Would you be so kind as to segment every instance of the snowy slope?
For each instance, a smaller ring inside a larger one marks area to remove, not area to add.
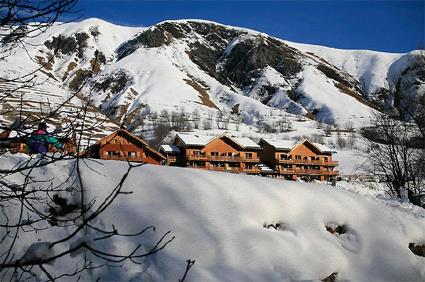
[[[136,98],[136,105],[147,104],[157,111],[159,103],[164,108],[183,108],[190,112],[194,110],[193,105],[199,104],[203,111],[216,107],[222,111],[230,112],[233,107],[237,106],[243,116],[264,115],[265,110],[277,109],[299,115],[308,114],[317,120],[342,126],[350,120],[357,126],[363,126],[373,111],[359,92],[358,82],[350,75],[329,64],[325,66],[321,60],[289,47],[283,42],[257,32],[200,20],[164,21],[151,27],[120,46],[117,50],[117,56],[120,61],[106,68],[102,74],[112,77],[120,69],[127,73],[134,73],[130,76],[134,86],[133,89],[144,97],[140,99]],[[100,92],[103,108],[113,107],[135,110],[134,106],[126,104],[121,97],[134,96],[134,91],[127,88],[122,90],[112,101],[104,100],[104,96],[113,96],[108,91]],[[145,69],[152,69],[152,61],[158,64],[154,67],[160,71],[153,70],[149,72]],[[213,104],[204,102],[205,93]],[[241,99],[242,95],[252,99]],[[182,73],[177,76],[176,68]],[[125,114],[121,109],[118,116]],[[160,81],[168,81],[164,86]],[[135,69],[141,70],[135,75]],[[340,105],[352,105],[344,108]],[[163,60],[164,54],[168,58]],[[193,83],[201,87],[196,88]]]
[[[403,54],[379,52],[366,50],[345,50],[327,47],[323,46],[297,43],[286,41],[285,42],[289,45],[302,51],[311,53],[322,58],[353,76],[361,82],[365,92],[368,94],[373,94],[383,88],[388,88],[387,73],[390,65],[400,58]]]
[[[158,228],[155,233],[150,232],[141,238],[128,237],[110,240],[100,247],[110,251],[122,253],[129,251],[141,241],[144,247],[149,248],[148,241],[156,239],[170,229],[176,239],[161,252],[144,260],[141,266],[127,263],[121,268],[100,268],[84,274],[82,280],[112,280],[175,281],[182,276],[187,259],[194,259],[196,263],[189,273],[188,281],[282,281],[321,280],[335,272],[339,280],[364,281],[420,281],[425,279],[425,258],[414,255],[408,248],[409,243],[425,243],[425,214],[423,209],[397,205],[363,196],[346,190],[323,185],[301,183],[251,176],[230,174],[190,169],[146,165],[132,170],[123,189],[134,193],[120,195],[96,224],[102,226],[114,225],[122,232],[135,232],[152,224]],[[96,204],[100,202],[119,180],[126,169],[121,161],[88,162],[90,169],[83,169],[83,179],[88,199],[96,196]],[[41,251],[43,246],[30,246],[34,242],[50,242],[57,236],[63,236],[72,230],[51,226],[46,230],[40,230],[38,234],[22,232],[15,249],[17,257],[24,255],[30,247]],[[37,178],[44,179],[53,174],[58,182],[69,170],[69,163],[62,162],[33,172]],[[44,266],[52,273],[71,271],[82,261],[81,254],[62,259],[53,265]],[[339,235],[328,232],[325,227],[334,228],[338,225],[345,225],[346,232]],[[16,157],[0,159],[1,167],[9,167],[17,161]],[[79,234],[75,239],[55,248],[67,250],[67,246],[83,235]],[[277,228],[263,226],[279,224]]]
[[[252,30],[201,20],[182,20],[162,22],[148,28],[117,26],[98,19],[88,19],[83,21],[56,25],[39,37],[29,40],[32,45],[27,49],[33,60],[28,60],[24,50],[18,48],[15,53],[0,63],[1,75],[9,79],[40,67],[37,76],[72,92],[82,89],[81,94],[103,113],[116,122],[122,122],[131,129],[142,132],[145,115],[158,114],[162,111],[191,113],[197,111],[203,116],[214,116],[224,112],[248,125],[254,125],[271,111],[277,111],[280,116],[290,116],[294,119],[301,115],[314,120],[344,127],[348,122],[357,127],[367,125],[376,106],[382,106],[388,100],[388,68],[402,55],[359,50],[341,50],[325,47],[287,42]],[[55,54],[54,48],[59,41],[61,46]]]
[[[90,19],[76,23],[56,24],[47,31],[34,38],[28,39],[27,49],[17,47],[4,60],[0,60],[1,77],[6,80],[0,80],[0,98],[2,102],[0,106],[0,126],[10,126],[22,113],[23,117],[44,117],[59,108],[56,114],[48,119],[49,124],[57,128],[65,128],[71,125],[75,127],[83,124],[84,115],[83,145],[109,134],[119,127],[94,106],[89,106],[85,114],[82,110],[87,103],[82,93],[71,91],[63,82],[81,68],[90,68],[95,50],[101,50],[107,60],[113,60],[114,50],[124,41],[143,29],[117,26],[98,19]],[[56,54],[51,48],[47,48],[46,43],[60,36],[66,45],[72,50],[64,52],[59,50]],[[88,36],[84,44],[76,44],[77,36],[73,42],[65,42],[67,37],[77,34],[84,34]],[[27,83],[28,76],[22,76],[34,73],[34,77]]]
[[[45,42],[50,40],[54,37],[63,36],[71,36],[81,32],[89,35],[86,48],[84,51],[85,55],[89,58],[93,56],[93,52],[97,49],[101,50],[107,57],[113,56],[115,50],[119,45],[146,28],[120,26],[109,23],[100,19],[92,18],[80,22],[62,23],[58,23],[49,28],[47,31],[34,38],[27,39],[28,46],[26,50],[17,46],[12,54],[4,60],[0,61],[3,71],[11,72],[19,70],[33,71],[39,65],[36,56],[40,56],[47,60],[46,52],[54,52],[50,49],[46,49]],[[71,61],[75,58],[71,52],[64,54],[58,51],[57,57],[61,60],[58,64],[53,63],[52,70],[55,72],[63,67],[64,62]],[[27,50],[31,57],[28,59]]]

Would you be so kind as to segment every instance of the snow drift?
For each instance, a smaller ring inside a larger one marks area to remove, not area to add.
[[[149,249],[148,239],[157,239],[170,229],[176,239],[162,251],[146,259],[142,265],[126,264],[121,268],[100,268],[84,274],[84,279],[119,280],[175,281],[182,276],[188,258],[197,261],[188,274],[188,281],[270,281],[319,280],[337,272],[337,279],[359,281],[417,281],[425,279],[425,258],[413,254],[408,247],[410,243],[425,243],[425,213],[421,208],[414,213],[401,207],[392,207],[385,202],[326,185],[301,183],[251,176],[231,174],[190,169],[145,165],[132,170],[124,186],[124,191],[133,193],[120,195],[97,223],[105,227],[113,224],[122,232],[135,232],[146,226],[153,225],[157,227],[156,232],[147,234],[141,242]],[[83,169],[83,181],[90,198],[96,198],[96,203],[100,203],[112,187],[117,184],[126,169],[126,163],[113,161],[89,162],[90,169]],[[18,253],[25,254],[32,242],[53,240],[61,234],[72,231],[51,227],[36,234],[23,233],[18,243]],[[35,172],[36,177],[63,179],[72,162],[60,162]],[[81,254],[66,257],[45,268],[54,271],[71,271],[81,260]],[[128,237],[124,240],[112,240],[104,247],[115,252],[125,253],[139,242],[139,238]],[[3,157],[1,166],[6,167],[14,162]]]

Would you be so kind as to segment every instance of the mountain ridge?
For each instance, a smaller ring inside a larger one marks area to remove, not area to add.
[[[385,106],[389,96],[388,71],[393,63],[408,54],[398,54],[358,50],[346,50],[296,43],[272,37],[264,33],[244,28],[228,26],[205,20],[166,20],[150,27],[124,27],[96,19],[87,19],[80,22],[56,25],[34,43],[38,46],[29,51],[36,60],[30,63],[14,56],[1,63],[8,72],[22,72],[15,66],[37,67],[48,62],[40,76],[46,75],[57,80],[59,86],[77,90],[89,79],[81,93],[106,115],[118,122],[122,122],[134,129],[140,127],[141,120],[145,115],[163,110],[192,112],[197,110],[207,115],[223,112],[232,115],[247,124],[255,124],[271,111],[292,115],[301,115],[317,121],[343,126],[351,121],[357,127],[367,125],[372,112]],[[58,44],[58,52],[54,53],[54,44]]]

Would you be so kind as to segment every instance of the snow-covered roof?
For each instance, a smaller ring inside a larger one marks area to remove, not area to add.
[[[275,148],[275,149],[280,150],[292,150],[296,145],[304,143],[305,141],[309,142],[314,145],[317,149],[323,153],[336,153],[336,151],[322,144],[318,143],[313,143],[306,139],[300,140],[302,141],[290,140],[274,140],[261,138],[262,141],[267,143]]]
[[[233,137],[226,134],[224,134],[216,136],[208,136],[196,134],[183,133],[179,133],[175,136],[178,137],[185,145],[200,146],[204,146],[206,145],[215,139],[226,137],[230,139],[234,142],[240,146],[245,149],[249,148],[252,149],[258,149],[262,148],[251,139],[246,137]]]
[[[180,153],[180,149],[177,146],[173,145],[161,145],[159,150],[160,152],[169,153]]]
[[[246,137],[232,137],[226,136],[228,137],[244,148],[249,148],[260,149],[261,147],[251,139]]]
[[[330,148],[322,144],[318,143],[313,143],[313,145],[317,147],[321,152],[328,153],[336,153],[336,150]]]
[[[196,134],[180,133],[179,133],[175,136],[178,137],[185,145],[200,146],[204,146],[214,139],[216,138],[213,136],[208,136]]]
[[[267,143],[274,147],[275,149],[282,150],[291,150],[298,142],[294,140],[278,140],[266,139],[262,138],[261,140],[262,140]]]

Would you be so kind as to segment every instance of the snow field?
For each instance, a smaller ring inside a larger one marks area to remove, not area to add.
[[[144,166],[134,171],[128,180],[124,190],[135,192],[131,197],[118,199],[116,209],[110,209],[107,215],[115,217],[116,221],[130,228],[128,218],[139,218],[140,222],[156,225],[161,231],[172,230],[177,239],[159,257],[183,264],[186,258],[196,259],[196,263],[190,274],[191,281],[281,281],[283,277],[290,280],[321,279],[336,271],[341,279],[385,281],[423,279],[425,274],[425,260],[411,253],[407,247],[410,241],[425,240],[425,218],[418,218],[357,194],[334,189],[328,186],[275,180],[258,177],[167,167]],[[108,176],[103,181],[119,178],[121,163],[111,162],[105,166]],[[337,236],[330,234],[324,227],[328,224],[347,224],[348,233]],[[263,225],[280,222],[284,226],[283,230],[265,229]],[[161,279],[172,281],[175,274],[165,270]],[[102,188],[92,192],[101,198]],[[96,179],[97,187],[104,187]],[[135,179],[144,179],[142,183]]]
[[[170,229],[176,238],[163,251],[146,259],[142,265],[126,264],[121,268],[102,268],[92,271],[86,279],[93,279],[99,276],[103,279],[133,280],[174,281],[183,274],[187,259],[194,259],[196,263],[189,273],[188,281],[269,281],[320,280],[337,271],[337,279],[359,281],[419,281],[425,279],[425,259],[415,255],[408,249],[409,242],[425,243],[425,213],[413,212],[402,207],[392,207],[382,200],[373,199],[346,190],[319,184],[300,183],[253,176],[239,175],[190,169],[145,165],[131,171],[123,190],[134,193],[120,195],[96,223],[105,228],[113,224],[123,233],[135,232],[149,225],[156,225],[156,232],[149,232],[141,238],[111,239],[102,247],[110,251],[125,253],[141,242],[147,250],[157,238]],[[126,163],[113,161],[87,162],[91,169],[83,167],[83,182],[89,200],[95,198],[97,205],[119,181],[126,168]],[[35,234],[23,233],[18,243],[19,254],[23,254],[34,241],[49,242],[72,230],[52,228]],[[55,182],[64,179],[72,163],[60,162],[35,172],[39,178],[56,177]],[[61,271],[71,271],[81,258],[77,253],[74,257],[67,257],[46,268]],[[11,165],[18,157],[0,159],[3,167]],[[344,233],[332,234],[325,229],[343,226]],[[276,225],[265,229],[264,225]]]

